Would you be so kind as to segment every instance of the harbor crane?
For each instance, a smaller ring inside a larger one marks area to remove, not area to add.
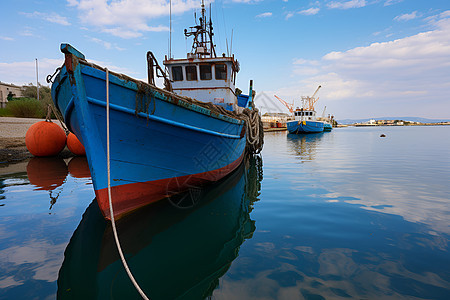
[[[321,86],[320,84],[314,93],[311,97],[312,98],[314,98],[317,93],[321,87]]]
[[[325,105],[324,108],[322,115],[322,119],[325,119],[326,107]]]
[[[280,102],[286,106],[291,113],[295,112],[294,111],[293,106],[293,104],[288,103],[276,95],[274,95]]]
[[[307,96],[302,96],[301,98],[302,100],[303,110],[313,111],[314,109],[314,105],[319,99],[318,97],[316,100],[315,96],[321,87],[321,85],[320,84],[314,93],[311,97]],[[294,104],[292,104],[288,103],[276,95],[274,95],[280,102],[286,106],[291,113],[295,112],[294,111]]]
[[[304,107],[303,108],[307,110],[314,110],[314,105],[318,100],[319,98],[316,99],[315,96],[321,87],[321,85],[320,84],[314,93],[311,97],[307,96],[302,96],[302,102]]]

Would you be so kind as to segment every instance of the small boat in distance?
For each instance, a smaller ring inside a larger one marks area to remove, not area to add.
[[[306,96],[301,97],[302,104],[302,108],[297,107],[294,111],[294,104],[290,104],[275,95],[275,97],[288,107],[291,113],[293,113],[294,120],[286,123],[288,132],[296,134],[309,133],[316,133],[324,131],[324,122],[317,120],[316,112],[313,105],[317,102],[318,98],[316,100],[315,96],[321,87],[320,84],[314,93],[312,97]]]
[[[61,50],[66,57],[62,67],[57,69],[52,86],[52,99],[63,116],[65,123],[84,145],[98,204],[105,218],[111,219],[108,188],[108,164],[110,164],[112,205],[115,219],[143,206],[187,190],[196,189],[207,183],[215,182],[229,174],[239,166],[247,154],[259,153],[263,145],[263,129],[258,111],[254,105],[254,95],[251,81],[248,95],[237,95],[235,85],[236,76],[240,68],[234,55],[217,57],[212,39],[212,22],[206,19],[204,4],[202,0],[202,14],[198,25],[184,31],[186,37],[194,36],[192,49],[185,59],[174,59],[166,56],[164,69],[160,67],[152,52],[147,52],[148,74],[148,84],[121,74],[115,73],[87,61],[84,55],[68,44],[61,44]],[[164,79],[164,89],[155,86],[155,75]],[[109,115],[110,138],[107,140],[107,123]],[[47,81],[51,82],[53,76],[49,76]],[[108,161],[108,147],[111,154]]]
[[[332,131],[332,124],[327,122],[324,122],[324,127],[323,131],[325,132]]]
[[[319,119],[319,117],[317,118],[318,120],[323,122],[324,124],[324,132],[327,132],[332,131],[333,126],[334,116],[333,116],[329,114],[327,115],[329,116],[325,117],[326,107],[327,106],[325,106],[321,117]]]

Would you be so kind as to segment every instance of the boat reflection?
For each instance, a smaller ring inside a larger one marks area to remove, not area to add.
[[[258,157],[245,162],[234,172],[213,186],[205,187],[195,201],[195,207],[188,209],[180,209],[174,206],[172,201],[161,201],[141,209],[117,221],[117,227],[123,251],[132,272],[141,287],[151,299],[202,299],[211,295],[218,284],[219,278],[225,274],[238,254],[241,244],[247,239],[251,238],[255,229],[255,224],[249,214],[259,194],[262,171],[262,159]],[[64,261],[59,272],[57,299],[107,299],[140,298],[127,276],[117,252],[110,224],[103,218],[95,199],[85,212],[81,221],[65,251]]]
[[[321,132],[319,133],[313,133],[300,135],[294,134],[288,134],[287,136],[288,144],[290,148],[302,162],[314,160],[317,153],[317,149],[320,142],[325,133]]]

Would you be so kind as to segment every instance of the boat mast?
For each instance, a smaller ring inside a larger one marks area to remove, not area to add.
[[[213,29],[210,10],[210,19],[208,23],[206,16],[206,11],[204,3],[204,0],[202,0],[201,9],[201,17],[199,18],[200,24],[195,26],[190,27],[190,32],[186,29],[183,31],[186,37],[192,36],[194,37],[192,49],[191,54],[195,55],[200,58],[210,57],[213,58],[217,57],[215,51],[215,47],[213,43]]]
[[[169,0],[169,6],[170,22],[169,20],[170,24],[169,39],[169,59],[173,58],[172,57],[171,50],[171,43],[172,27],[172,2],[173,1]]]

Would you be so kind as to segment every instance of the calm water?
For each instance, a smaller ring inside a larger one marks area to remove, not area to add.
[[[249,161],[229,177],[215,185],[145,208],[118,223],[119,234],[132,271],[144,290],[152,299],[200,299],[208,297],[222,299],[450,299],[450,127],[388,127],[335,129],[330,133],[302,136],[290,135],[283,132],[266,134],[262,158]],[[139,298],[126,276],[117,255],[109,224],[103,220],[95,201],[86,161],[80,158],[69,160],[35,158],[19,166],[17,173],[0,176],[0,299],[108,299]]]

